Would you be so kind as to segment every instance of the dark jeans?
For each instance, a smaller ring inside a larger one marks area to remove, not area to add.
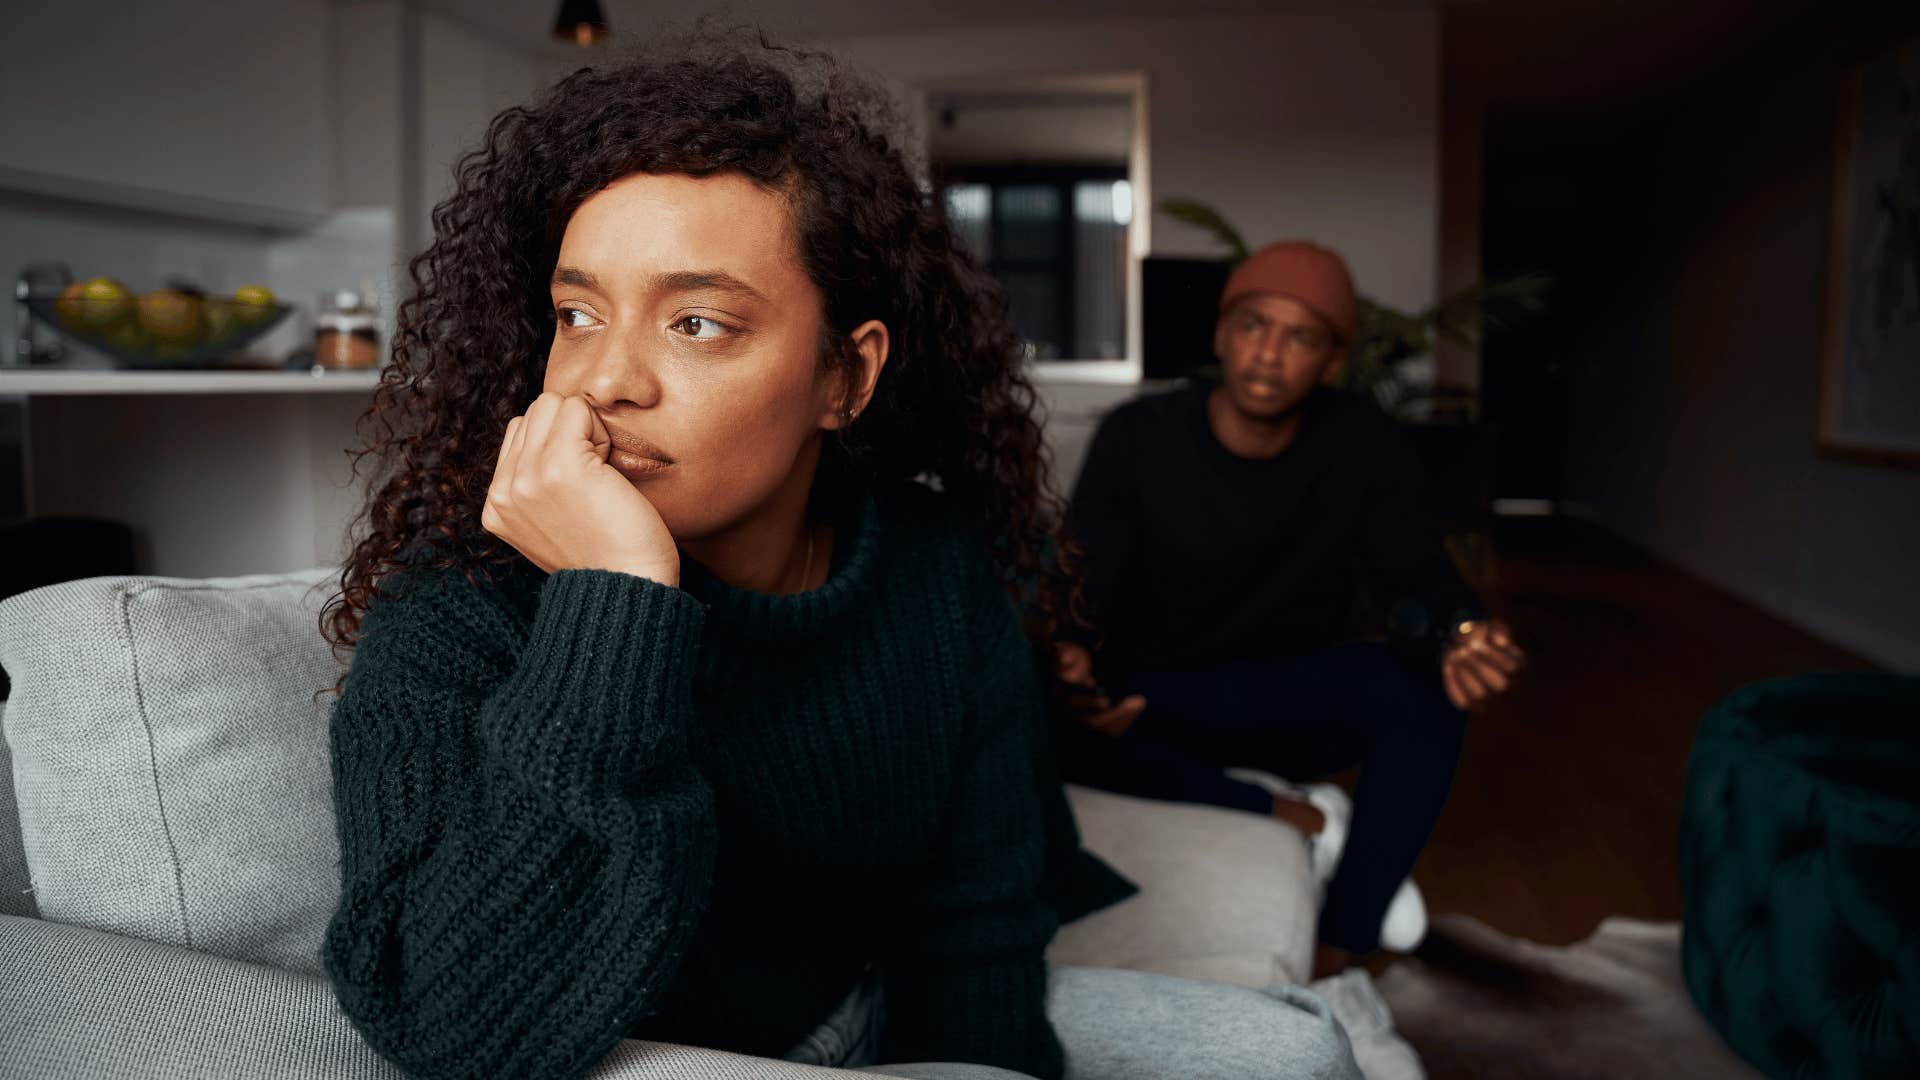
[[[1264,788],[1227,778],[1224,768],[1248,767],[1307,782],[1359,764],[1353,818],[1340,865],[1328,888],[1318,935],[1324,943],[1356,953],[1374,952],[1386,909],[1399,885],[1409,874],[1446,801],[1461,749],[1465,714],[1452,706],[1435,680],[1423,680],[1408,672],[1383,643],[1359,643],[1283,659],[1241,661],[1201,671],[1139,673],[1111,680],[1112,698],[1138,693],[1148,700],[1147,710],[1126,734],[1115,739],[1085,730],[1073,731],[1063,745],[1062,771],[1071,781],[1123,793],[1271,813],[1272,797]]]

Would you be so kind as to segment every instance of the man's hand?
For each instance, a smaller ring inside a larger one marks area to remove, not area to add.
[[[1525,662],[1525,654],[1514,641],[1509,628],[1502,620],[1467,620],[1458,626],[1442,657],[1442,680],[1447,697],[1458,709],[1478,710],[1494,697],[1505,692]]]
[[[1103,735],[1118,737],[1128,730],[1147,705],[1143,696],[1131,695],[1115,705],[1099,687],[1094,677],[1091,653],[1084,647],[1074,643],[1056,642],[1055,647],[1057,677],[1070,688],[1069,706],[1081,724]]]

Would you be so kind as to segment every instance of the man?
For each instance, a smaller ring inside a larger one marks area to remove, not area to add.
[[[1271,813],[1313,836],[1325,826],[1326,801],[1319,807],[1229,773],[1250,768],[1304,782],[1359,764],[1352,817],[1323,908],[1316,973],[1334,973],[1379,948],[1383,922],[1444,804],[1459,755],[1465,714],[1505,690],[1524,658],[1503,623],[1488,618],[1456,573],[1420,507],[1418,465],[1395,423],[1370,402],[1330,386],[1358,329],[1358,301],[1342,257],[1308,242],[1265,247],[1236,268],[1223,291],[1213,342],[1221,377],[1126,404],[1101,423],[1070,501],[1069,530],[1084,550],[1085,598],[1100,644],[1066,643],[1058,649],[1062,680],[1084,689],[1061,751],[1068,778],[1111,790]]]

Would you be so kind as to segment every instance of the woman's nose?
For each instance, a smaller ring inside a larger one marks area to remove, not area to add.
[[[611,409],[624,402],[643,408],[655,406],[661,397],[661,383],[654,358],[647,355],[644,350],[608,334],[602,346],[577,369],[576,383],[571,392],[586,397],[596,408]]]

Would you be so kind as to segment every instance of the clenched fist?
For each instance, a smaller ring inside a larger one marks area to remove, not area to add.
[[[1497,619],[1466,621],[1458,627],[1442,655],[1442,678],[1445,691],[1450,701],[1461,710],[1478,710],[1498,695],[1507,691],[1514,677],[1524,665],[1526,658],[1505,622]]]
[[[627,477],[607,462],[612,440],[600,417],[584,397],[548,392],[540,394],[525,413],[509,421],[481,516],[482,528],[503,540],[548,574],[565,569],[600,569],[635,574],[673,587],[679,584],[680,562],[676,544],[656,509]]]

